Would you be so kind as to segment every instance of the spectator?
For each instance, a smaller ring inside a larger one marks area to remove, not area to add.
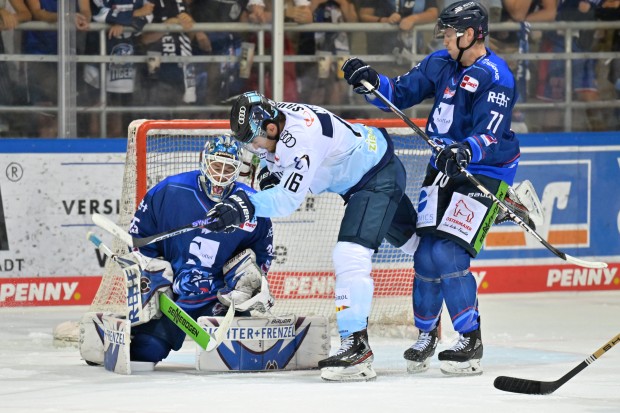
[[[161,62],[161,57],[172,56],[193,56],[193,51],[191,46],[194,35],[190,34],[195,22],[191,15],[189,14],[185,0],[161,0],[154,3],[153,16],[153,23],[179,24],[183,30],[179,32],[143,32],[142,41],[148,54],[147,71],[140,96],[145,105],[164,106],[171,108],[196,102],[196,89],[195,68],[194,63]],[[179,116],[174,112],[167,113],[158,111],[154,114],[147,114],[146,117],[167,118],[174,118]]]
[[[359,0],[360,22],[379,23],[388,23],[399,26],[401,31],[397,34],[393,32],[372,33],[372,41],[367,41],[368,54],[384,54],[388,52],[394,52],[400,54],[405,50],[405,54],[413,49],[412,39],[410,33],[414,26],[429,23],[434,23],[438,16],[438,7],[437,0],[424,0],[388,2],[381,0]],[[423,37],[419,34],[416,46],[417,52],[423,53]],[[394,74],[402,72],[402,68],[386,68],[388,74],[395,70]],[[378,65],[374,65],[385,73],[387,72]],[[406,65],[410,66],[412,62],[406,61]]]
[[[308,0],[285,0],[285,21],[293,21],[297,23],[308,23],[312,22],[312,15],[310,9]],[[294,62],[286,62],[284,66],[283,80],[284,86],[284,100],[291,102],[299,101],[299,97],[297,81],[297,69]],[[284,55],[296,55],[295,37],[287,33],[284,38]],[[271,69],[269,65],[265,65],[264,82],[265,95],[271,98],[272,85],[271,84]],[[273,18],[272,7],[272,0],[267,0],[265,4],[263,23],[271,22]],[[247,89],[259,89],[258,73],[254,70],[250,76]],[[271,54],[271,47],[272,41],[270,32],[265,32],[264,41],[265,54]],[[250,42],[258,44],[256,35],[252,34],[249,39]]]
[[[143,26],[152,21],[153,4],[145,0],[91,0],[92,21],[100,23],[106,23],[110,25],[107,35],[106,53],[115,56],[129,56],[137,54],[136,49]],[[111,63],[107,65],[105,88],[108,93],[107,98],[107,106],[133,106],[133,99],[136,81],[136,69],[134,63]],[[101,104],[99,100],[101,83],[98,64],[87,64],[84,73],[85,88],[84,93],[90,105]],[[131,112],[111,113],[107,116],[107,123],[108,137],[120,137],[125,136],[128,125],[134,117]],[[99,32],[88,32],[87,41],[87,53],[99,54]],[[90,129],[91,136],[101,136],[101,131],[97,132],[94,128],[97,124],[91,116]],[[130,28],[136,31],[126,30]]]
[[[57,62],[27,62],[26,69],[28,100],[31,105],[38,106],[57,106]],[[23,53],[39,55],[56,55],[58,51],[57,46],[57,31],[23,31]],[[57,0],[27,0],[27,5],[31,12],[33,20],[53,23],[57,23]],[[48,112],[36,112],[35,119],[36,130],[31,132],[34,136],[50,138],[58,136],[55,109]]]
[[[239,62],[226,62],[222,63],[197,64],[197,74],[198,100],[200,104],[218,104],[245,91],[247,84],[247,76],[241,76]],[[237,0],[233,1],[213,0],[190,0],[190,13],[195,21],[199,23],[231,23],[242,22],[267,23],[266,19],[272,17],[265,14],[265,5],[262,0]],[[195,54],[229,55],[237,57],[241,55],[243,43],[249,36],[234,32],[196,32],[194,40],[193,49]]]
[[[344,79],[340,68],[350,54],[350,43],[348,33],[343,31],[335,32],[304,32],[299,35],[298,54],[305,55],[316,55],[320,57],[316,64],[312,65],[304,63],[297,66],[301,89],[301,94],[310,101],[319,105],[337,105],[345,103],[349,94],[349,89]],[[312,21],[319,23],[357,22],[358,18],[354,4],[349,0],[312,0],[308,8],[312,11]]]
[[[560,102],[565,100],[565,60],[554,60],[552,61],[540,61],[539,74],[536,93],[537,99]],[[597,61],[593,59],[572,59],[572,89],[575,94],[575,98],[580,101],[594,101],[599,100],[599,95],[596,78],[596,67]],[[561,0],[558,6],[556,21],[590,21],[595,19],[595,9],[603,0]],[[544,33],[541,48],[541,52],[561,53],[565,52],[564,42],[565,34],[561,32],[548,31]],[[594,40],[594,30],[581,30],[573,33],[572,44],[572,52],[579,53],[592,51]],[[604,122],[601,115],[601,111],[597,109],[585,109],[586,116],[585,123],[588,130],[600,130]],[[562,112],[548,110],[545,114],[545,125],[558,130],[563,130]]]
[[[596,11],[596,17],[601,20],[609,21],[620,20],[620,0],[605,0]],[[616,100],[620,100],[620,58],[615,58],[609,61],[609,71],[607,75],[607,79],[613,87],[613,95]],[[613,29],[608,32],[609,43],[605,50],[620,53],[620,29]],[[616,130],[620,129],[620,108],[616,107],[613,111],[613,115],[609,117],[610,121],[608,128],[612,130]]]
[[[497,54],[529,53],[530,29],[529,23],[536,22],[553,22],[556,16],[557,6],[557,0],[502,0],[501,22],[521,22],[521,30],[498,32],[491,37],[490,46]],[[507,63],[515,75],[519,97],[518,102],[526,102],[528,94],[527,81],[530,74],[528,60],[517,61],[508,59]],[[515,110],[513,114],[513,122],[511,126],[515,132],[526,133],[528,129],[523,112]],[[540,34],[535,37],[540,38]]]
[[[32,16],[29,10],[26,6],[23,0],[7,0],[0,0],[0,32],[12,31],[22,22],[30,21]],[[6,61],[0,61],[0,105],[14,105],[16,102],[14,98],[16,93],[13,82],[11,78],[11,70],[10,63]],[[0,119],[0,135],[5,134],[15,136],[15,126],[11,124],[11,120],[12,116],[2,116]],[[0,54],[5,54],[5,46],[2,38],[0,35]],[[6,8],[10,5],[13,11]]]

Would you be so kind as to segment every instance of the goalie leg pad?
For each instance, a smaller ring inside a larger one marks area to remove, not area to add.
[[[295,370],[317,368],[319,361],[329,356],[330,346],[329,321],[324,317],[305,317],[290,316],[273,318],[261,317],[235,317],[226,338],[216,351],[206,352],[197,346],[197,370],[214,372],[231,371]],[[205,330],[211,334],[218,328],[221,317],[199,317],[198,322]]]
[[[104,361],[104,329],[103,320],[104,316],[114,317],[114,314],[106,312],[86,312],[83,316],[79,324],[79,343],[78,345],[81,357],[90,365],[103,365]]]
[[[104,355],[104,366],[106,370],[121,374],[130,375],[131,371],[130,356],[131,324],[128,320],[119,318],[112,316],[104,316],[102,320],[103,321],[104,337],[103,347]]]
[[[173,272],[170,263],[166,261],[158,259],[149,259],[147,263],[145,258],[141,257],[139,261],[143,264],[136,264],[123,269],[127,284],[128,320],[135,326],[145,323],[153,319],[161,318],[162,314],[159,308],[159,293],[164,293],[172,298],[172,288]],[[140,253],[132,253],[133,256]]]

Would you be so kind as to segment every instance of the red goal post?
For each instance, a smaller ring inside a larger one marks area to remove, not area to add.
[[[299,209],[289,217],[274,219],[274,245],[276,256],[268,277],[276,302],[273,314],[324,315],[335,321],[334,290],[335,283],[331,252],[336,240],[340,221],[344,209],[342,199],[334,194],[308,195]],[[222,133],[230,133],[228,121],[216,120],[136,120],[129,127],[127,152],[121,197],[121,210],[118,223],[122,228],[128,228],[135,209],[148,189],[167,176],[198,168],[199,154],[206,140]],[[399,328],[413,325],[411,294],[413,277],[412,258],[384,242],[373,258],[373,275],[375,290],[370,325],[382,328]],[[413,201],[417,200],[417,193],[431,152],[426,143],[399,119],[356,119],[355,122],[386,128],[393,139],[396,152],[407,169],[407,192]],[[126,310],[124,280],[114,263],[108,263],[101,285],[91,306],[91,311],[111,311],[123,314]],[[117,239],[112,247],[119,252],[124,248]],[[415,120],[418,125],[424,126],[424,120]]]

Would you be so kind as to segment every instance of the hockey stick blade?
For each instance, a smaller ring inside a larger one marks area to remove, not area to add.
[[[217,219],[207,218],[195,221],[187,225],[174,229],[150,236],[141,238],[137,237],[133,237],[105,216],[95,213],[92,217],[93,222],[99,227],[105,230],[120,239],[129,246],[133,248],[138,248],[161,241],[192,230],[206,228],[206,226],[212,223]]]
[[[230,306],[218,329],[211,335],[201,328],[199,324],[165,294],[160,294],[160,311],[176,325],[187,334],[204,350],[208,352],[215,349],[226,339],[228,331],[233,320],[235,313],[234,302]],[[87,239],[90,241],[109,258],[118,264],[122,269],[134,264],[133,261],[123,259],[116,254],[106,245],[92,232],[88,232]]]
[[[510,219],[535,238],[551,252],[558,257],[566,261],[585,268],[608,268],[607,264],[603,262],[582,260],[571,256],[557,249],[550,244],[525,222],[518,216],[503,202],[492,193],[475,177],[465,169],[459,167],[461,173],[483,193],[495,202],[503,212],[507,214]],[[373,86],[365,80],[360,80],[361,84],[410,127],[424,140],[430,145],[435,152],[438,152],[443,148],[427,136],[427,134],[390,101],[384,96]]]
[[[498,376],[494,381],[494,387],[500,390],[514,393],[546,395],[552,393],[600,357],[620,341],[620,334],[618,334],[595,352],[566,374],[556,381],[540,381],[504,376]]]

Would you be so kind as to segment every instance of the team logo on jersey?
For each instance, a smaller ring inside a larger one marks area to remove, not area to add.
[[[284,130],[280,135],[279,141],[283,143],[286,147],[290,148],[294,146],[296,143],[296,138],[292,136],[292,134],[286,130]]]
[[[449,86],[446,86],[443,96],[444,99],[450,99],[455,95],[456,91],[451,90]]]
[[[310,112],[304,110],[303,115],[306,126],[309,127],[312,125],[315,119]]]
[[[460,84],[460,87],[465,89],[466,90],[471,92],[475,92],[478,88],[479,84],[478,80],[470,76],[464,76],[463,79]]]
[[[495,103],[496,104],[501,107],[507,107],[510,100],[502,91],[498,93],[490,91],[488,95],[487,102]]]

